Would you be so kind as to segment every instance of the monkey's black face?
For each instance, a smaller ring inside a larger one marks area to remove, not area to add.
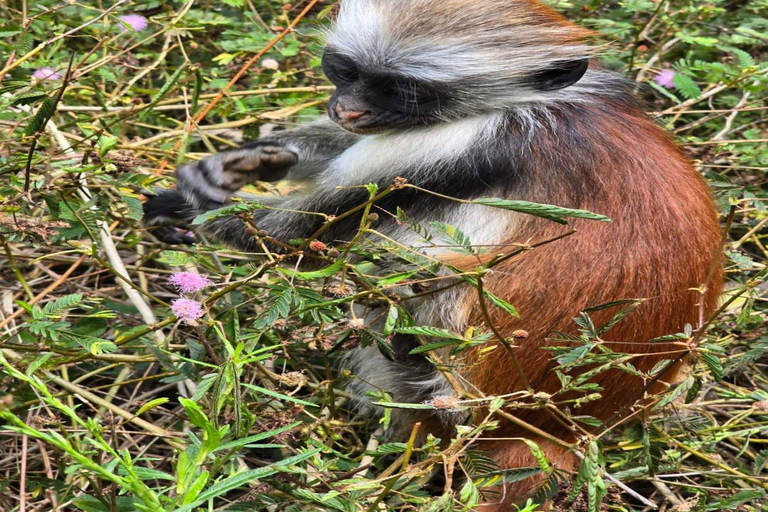
[[[331,119],[347,130],[358,133],[373,133],[394,129],[433,124],[440,121],[440,107],[448,100],[436,87],[420,83],[405,77],[367,72],[356,65],[351,58],[329,49],[324,54],[322,64],[325,75],[338,87],[329,102],[328,111]]]

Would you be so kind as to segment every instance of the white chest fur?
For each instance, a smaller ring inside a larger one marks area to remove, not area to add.
[[[441,167],[458,159],[486,140],[495,136],[503,118],[500,114],[491,114],[428,127],[423,127],[401,132],[372,135],[365,137],[334,160],[320,177],[321,185],[327,187],[361,185],[388,177],[394,178],[408,170],[424,173],[423,177],[428,177],[433,173],[440,173]]]

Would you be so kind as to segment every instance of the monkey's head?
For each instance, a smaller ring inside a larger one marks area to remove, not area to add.
[[[341,8],[323,57],[323,70],[337,88],[329,103],[329,117],[348,130],[364,134],[438,123],[495,111],[501,111],[521,105],[573,99],[588,86],[580,82],[588,70],[590,49],[583,42],[588,32],[568,22],[559,14],[535,0],[342,0]]]

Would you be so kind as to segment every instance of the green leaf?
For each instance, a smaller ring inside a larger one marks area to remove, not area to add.
[[[653,376],[658,374],[666,369],[672,361],[668,359],[663,359],[656,363],[653,368],[649,371],[649,375]]]
[[[680,341],[687,340],[691,337],[684,333],[678,333],[662,336],[649,340],[649,343],[672,341]]]
[[[86,495],[75,498],[71,503],[84,512],[136,512],[140,502],[133,497],[117,496],[104,500],[108,503],[112,503],[113,498],[116,505],[115,509],[96,498],[91,496]]]
[[[766,491],[759,489],[745,489],[727,498],[715,502],[707,506],[704,510],[709,511],[716,511],[737,510],[738,505],[753,503],[757,500],[766,496]]]
[[[24,55],[32,51],[34,43],[34,37],[32,33],[27,32],[19,36],[14,46],[16,51],[18,55]]]
[[[441,233],[443,240],[450,245],[449,249],[459,252],[470,254],[474,254],[470,238],[455,226],[441,222],[432,222],[428,224]]]
[[[768,449],[764,450],[760,450],[755,456],[753,473],[756,475],[760,475],[768,464]]]
[[[452,512],[454,509],[453,503],[455,498],[453,492],[441,495],[439,498],[431,500],[426,508],[422,509],[425,512]]]
[[[663,399],[658,402],[654,407],[654,410],[660,409],[670,404],[684,393],[690,390],[693,385],[694,381],[694,377],[690,376],[666,394]]]
[[[464,485],[460,491],[459,496],[460,501],[467,507],[473,508],[479,504],[480,499],[480,495],[479,491],[477,487],[472,480],[467,480]]]
[[[163,404],[164,404],[170,401],[167,397],[162,397],[150,401],[145,404],[136,412],[136,416],[140,416],[142,414]]]
[[[459,340],[451,339],[427,344],[415,348],[410,351],[409,354],[413,355],[441,349],[447,347],[454,346],[464,340]]]
[[[175,86],[181,77],[186,68],[186,65],[182,64],[167,81],[164,82],[162,87],[158,91],[150,100],[150,104],[155,104],[165,97]]]
[[[397,333],[440,338],[445,339],[449,339],[459,341],[464,341],[464,338],[446,329],[426,326],[417,326],[413,327],[403,327],[396,330]]]
[[[176,479],[174,476],[166,472],[150,468],[142,467],[134,467],[133,470],[140,479],[144,480],[148,480],[153,479],[163,481],[175,481]]]
[[[205,429],[210,423],[206,415],[200,408],[198,404],[189,399],[183,398],[179,398],[179,402],[184,408],[191,423],[200,428]]]
[[[600,221],[605,222],[612,222],[609,217],[584,210],[567,208],[548,204],[535,203],[524,201],[497,199],[495,198],[481,198],[470,201],[472,203],[514,211],[548,219],[563,224],[567,223],[566,218],[573,217]]]
[[[701,356],[702,361],[705,363],[716,381],[720,381],[724,376],[724,370],[720,358],[713,354],[709,353],[703,353]]]
[[[383,443],[372,453],[379,454],[385,454],[402,453],[406,451],[408,446],[406,443],[400,442]]]
[[[538,444],[531,440],[527,439],[522,439],[528,447],[538,464],[540,469],[545,473],[551,473],[553,469],[544,451],[540,448]]]
[[[24,136],[28,137],[42,131],[46,123],[51,117],[55,111],[56,101],[54,97],[46,97],[31,120],[30,119],[24,131]]]
[[[128,208],[127,217],[134,220],[140,221],[143,217],[143,209],[142,202],[137,198],[129,196],[123,196],[123,201]]]
[[[201,225],[209,221],[220,217],[224,217],[241,214],[264,208],[263,204],[253,201],[248,201],[225,206],[217,209],[207,211],[199,215],[192,221],[192,225]]]
[[[43,309],[43,313],[47,316],[51,316],[60,311],[65,309],[69,309],[80,304],[83,300],[83,294],[79,293],[76,293],[57,298],[55,301],[47,303]]]
[[[730,47],[722,47],[722,49],[731,53],[735,56],[738,64],[741,69],[745,68],[752,67],[756,65],[754,58],[750,54],[740,48]]]
[[[391,305],[382,332],[385,336],[389,336],[394,330],[399,317],[399,311],[396,305]]]
[[[372,402],[373,405],[375,405],[386,408],[404,409],[425,410],[432,410],[435,408],[429,404],[419,403],[407,403],[385,402]]]
[[[344,259],[339,259],[331,265],[317,271],[301,272],[286,268],[278,267],[276,270],[287,276],[301,280],[309,280],[329,277],[334,275],[339,272],[345,263]]]
[[[39,357],[36,357],[28,366],[25,373],[27,376],[31,376],[52,357],[55,355],[51,352],[48,352]]]
[[[696,398],[701,390],[702,386],[702,381],[700,377],[694,375],[694,381],[692,385],[686,394],[685,403],[688,404],[692,403]]]
[[[210,476],[209,472],[204,470],[198,475],[192,483],[185,490],[182,501],[184,505],[191,503],[197,498],[204,487],[208,481]]]
[[[106,157],[107,153],[119,145],[120,141],[119,138],[109,135],[98,137],[97,143],[98,153],[101,158]]]
[[[476,485],[480,487],[495,486],[507,483],[512,483],[522,481],[532,477],[543,473],[541,467],[521,467],[490,472],[475,480]]]
[[[0,38],[8,38],[14,36],[22,31],[22,27],[18,25],[5,25],[0,28]]]
[[[301,420],[288,425],[272,430],[226,443],[219,446],[215,451],[223,451],[239,449],[246,446],[275,436],[293,429],[301,425]]]
[[[694,82],[692,78],[680,72],[676,72],[673,79],[675,85],[682,95],[687,99],[696,99],[701,96],[702,92],[698,85]]]
[[[172,512],[191,512],[204,503],[209,500],[220,496],[232,490],[255,481],[275,474],[279,472],[293,472],[288,470],[287,467],[296,464],[312,457],[321,451],[321,448],[316,448],[289,458],[274,463],[264,467],[240,473],[224,479],[200,494],[194,502],[176,509]]]
[[[262,394],[266,395],[271,396],[280,400],[285,401],[291,402],[310,407],[320,407],[319,405],[296,398],[288,395],[271,390],[256,385],[244,383],[243,382],[242,386]]]
[[[378,279],[376,285],[381,287],[395,284],[411,277],[419,272],[418,268],[417,270],[413,270],[395,273]]]

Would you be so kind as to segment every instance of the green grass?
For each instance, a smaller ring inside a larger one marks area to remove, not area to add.
[[[174,166],[258,136],[265,125],[288,125],[322,115],[329,88],[318,68],[322,47],[318,29],[328,22],[332,2],[318,1],[292,31],[285,31],[310,3],[273,0],[78,2],[14,0],[0,3],[0,413],[0,511],[120,511],[472,510],[484,485],[500,478],[472,442],[491,426],[489,421],[461,429],[447,445],[381,438],[388,416],[379,424],[352,414],[343,385],[351,376],[337,370],[338,355],[358,343],[388,347],[387,333],[369,331],[348,320],[344,304],[366,297],[387,303],[386,288],[407,275],[376,283],[361,278],[368,271],[329,252],[314,254],[323,270],[298,274],[270,259],[255,261],[228,249],[202,244],[193,249],[160,247],[141,227],[141,190],[170,185]],[[667,511],[765,510],[768,485],[768,340],[765,265],[768,254],[768,93],[768,1],[550,1],[596,33],[596,41],[606,44],[605,64],[637,82],[655,117],[676,136],[713,188],[727,233],[724,249],[728,282],[721,310],[694,351],[691,375],[663,395],[644,420],[583,438],[584,468],[576,490],[560,489],[561,475],[546,464],[503,475],[508,480],[550,471],[548,490],[559,510]],[[215,284],[197,295],[207,309],[197,325],[178,324],[168,306],[177,295],[165,280],[174,271],[190,267],[210,276]],[[471,334],[425,331],[431,338],[457,350],[488,338],[484,329]],[[465,471],[471,478],[455,492],[429,479],[447,459],[449,479]],[[126,29],[116,16],[141,13],[150,21],[139,33]],[[392,303],[388,328],[415,331],[404,312]],[[652,80],[663,69],[674,69],[674,87],[664,89]],[[34,81],[31,74],[44,67],[54,68],[62,79]],[[462,243],[462,235],[443,225],[440,233]],[[492,410],[500,410],[506,399],[487,397]],[[349,288],[328,279],[341,273],[348,278]],[[361,240],[355,251],[383,250]],[[398,408],[385,393],[373,399]]]

